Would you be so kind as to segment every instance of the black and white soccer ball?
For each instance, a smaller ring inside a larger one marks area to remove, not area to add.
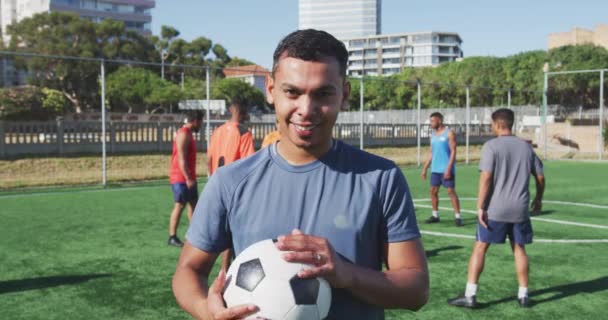
[[[310,266],[304,264],[287,262],[282,258],[283,252],[277,249],[273,240],[263,240],[250,246],[238,255],[231,265],[226,275],[226,283],[224,289],[223,297],[228,307],[244,304],[255,304],[260,310],[250,317],[278,320],[288,320],[303,319],[310,320],[323,319],[327,317],[331,303],[331,289],[326,280],[320,278],[312,279],[302,279],[297,276],[298,272]]]

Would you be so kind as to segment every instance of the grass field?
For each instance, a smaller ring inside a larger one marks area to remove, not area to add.
[[[0,194],[0,233],[4,239],[0,243],[0,319],[186,319],[190,318],[177,306],[170,289],[170,281],[179,253],[178,249],[166,246],[168,216],[172,204],[170,189],[166,184],[104,189],[64,189],[44,193]],[[449,209],[442,210],[443,223],[432,227],[422,224],[423,240],[429,261],[431,276],[431,300],[420,312],[387,311],[387,319],[603,319],[605,315],[608,298],[608,242],[592,242],[608,238],[608,163],[551,162],[545,165],[548,184],[543,212],[534,223],[536,243],[528,247],[531,264],[531,296],[536,303],[531,309],[522,310],[515,303],[517,286],[510,249],[505,245],[492,247],[489,252],[485,271],[481,279],[478,299],[484,306],[479,310],[463,310],[448,306],[445,300],[463,292],[466,276],[466,268],[473,240],[456,236],[473,237],[475,230],[475,215],[464,212],[465,228],[454,227]],[[475,197],[478,175],[475,166],[460,166],[458,170],[458,187],[464,210],[474,210],[475,202],[470,199]],[[406,169],[405,173],[418,208],[419,221],[428,217],[428,186],[419,177],[419,169]],[[586,243],[550,242],[558,240],[594,240]],[[179,234],[185,232],[188,223],[183,219]],[[448,201],[442,201],[440,207],[449,207]],[[575,202],[568,204],[551,201]],[[443,233],[438,236],[427,232]]]
[[[0,191],[21,188],[35,188],[52,186],[97,185],[101,184],[102,174],[102,158],[98,155],[81,155],[68,157],[28,157],[16,159],[0,159]],[[128,182],[153,180],[154,179],[163,180],[167,179],[168,168],[171,158],[171,153],[164,154],[118,155],[109,155],[107,162],[107,178],[109,184],[118,184]],[[386,148],[374,148],[367,150],[389,159],[401,166],[410,166],[417,163],[417,147],[388,147]],[[202,177],[207,175],[206,158],[206,153],[197,153],[197,174]],[[470,160],[475,161],[479,159],[481,146],[475,145],[470,147]],[[464,162],[465,158],[464,148],[461,148],[457,156],[458,161]],[[428,152],[428,147],[422,147],[421,152],[424,160]]]

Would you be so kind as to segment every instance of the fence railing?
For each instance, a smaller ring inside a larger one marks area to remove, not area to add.
[[[181,123],[143,122],[107,122],[106,127],[106,134],[103,138],[100,121],[82,122],[51,121],[47,122],[0,122],[0,154],[2,158],[26,155],[56,155],[98,153],[102,151],[102,142],[104,138],[108,152],[113,154],[130,153],[170,152],[175,132],[179,129]],[[363,129],[364,147],[385,146],[415,146],[417,142],[417,126],[413,124],[364,124]],[[334,137],[356,146],[360,143],[361,128],[359,123],[350,124],[340,123],[335,125],[333,132]],[[275,122],[267,123],[249,123],[248,126],[253,135],[256,148],[260,147],[264,137],[275,129]],[[469,135],[471,144],[482,143],[492,136],[490,125],[484,124],[471,124]],[[194,134],[199,150],[206,151],[205,128],[201,128],[201,132]],[[450,126],[455,132],[463,144],[467,129],[463,124]],[[430,129],[429,125],[421,125],[422,144],[428,144]],[[223,122],[211,122],[211,131],[220,126]]]

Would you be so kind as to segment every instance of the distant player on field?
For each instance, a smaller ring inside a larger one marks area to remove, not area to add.
[[[528,259],[525,249],[525,245],[532,243],[533,236],[528,207],[530,198],[529,189],[529,183],[530,175],[534,176],[536,183],[536,196],[532,203],[532,211],[540,210],[545,184],[542,162],[536,155],[529,143],[512,135],[512,128],[514,120],[514,112],[509,109],[499,109],[492,114],[492,128],[497,137],[485,143],[482,149],[480,164],[480,172],[478,199],[478,221],[476,241],[470,259],[468,269],[468,278],[464,296],[451,299],[448,303],[455,306],[473,308],[477,306],[476,294],[478,281],[484,266],[485,255],[491,243],[504,243],[507,237],[509,238],[515,259],[515,266],[519,288],[517,297],[520,307],[530,307],[530,301],[528,295]]]
[[[196,152],[197,154],[196,142],[193,136],[193,132],[199,132],[203,115],[200,111],[191,111],[186,114],[185,124],[177,131],[173,142],[172,155],[169,174],[170,183],[172,188],[174,199],[174,207],[172,211],[170,219],[168,245],[180,247],[184,245],[177,236],[177,229],[182,212],[187,203],[188,207],[188,217],[190,221],[197,202],[198,196],[198,192],[196,178]]]
[[[173,280],[173,290],[179,305],[198,319],[242,319],[256,312],[256,305],[244,305],[226,308],[221,294],[226,280],[224,271],[220,272],[213,285],[209,286],[210,273],[218,254],[232,246],[236,255],[252,244],[262,240],[275,238],[278,249],[282,250],[287,261],[314,265],[298,275],[303,278],[323,277],[332,287],[332,301],[328,319],[384,319],[384,308],[419,310],[428,300],[428,271],[410,191],[403,173],[393,162],[368,153],[331,138],[339,110],[347,103],[351,88],[347,77],[348,53],[343,43],[326,32],[309,29],[292,32],[280,42],[274,53],[272,76],[266,86],[268,103],[274,104],[281,138],[278,142],[241,161],[219,169],[206,184],[195,212]]]
[[[427,223],[436,223],[440,222],[439,211],[439,200],[438,196],[439,188],[443,185],[448,191],[455,214],[455,222],[456,226],[462,226],[462,221],[460,213],[460,205],[458,196],[455,190],[455,183],[456,179],[455,168],[457,143],[455,133],[443,124],[443,116],[440,112],[431,113],[430,120],[432,130],[429,155],[427,160],[424,165],[421,175],[424,180],[426,180],[429,166],[431,166],[431,177],[430,181],[431,187],[430,191],[432,208],[432,216],[425,221]]]
[[[208,164],[209,174],[213,175],[218,168],[251,155],[255,152],[252,133],[242,124],[248,117],[248,111],[244,101],[237,97],[233,97],[230,104],[229,109],[231,116],[230,120],[214,130],[210,140],[208,155]]]

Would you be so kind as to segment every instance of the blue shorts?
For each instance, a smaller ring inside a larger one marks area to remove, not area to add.
[[[444,179],[444,174],[442,173],[433,173],[435,172],[431,173],[431,177],[430,182],[432,187],[444,186],[446,188],[455,188],[455,174],[452,174],[452,175],[451,179]]]
[[[501,222],[489,220],[488,223],[488,229],[485,228],[478,223],[477,228],[476,240],[485,243],[494,243],[496,244],[505,243],[506,237],[508,236],[511,242],[519,245],[523,245],[532,243],[533,233],[531,222],[529,219],[520,223],[513,223]]]
[[[198,189],[196,183],[192,188],[188,188],[186,183],[175,183],[170,185],[173,191],[174,201],[178,203],[195,202],[198,198]]]

